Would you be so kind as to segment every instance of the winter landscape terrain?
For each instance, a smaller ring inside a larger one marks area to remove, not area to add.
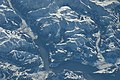
[[[120,80],[120,0],[0,0],[0,80]]]

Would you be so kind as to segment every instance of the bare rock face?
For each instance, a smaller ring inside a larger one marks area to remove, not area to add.
[[[0,80],[118,80],[120,79],[119,75],[120,71],[120,35],[120,0],[0,0]]]

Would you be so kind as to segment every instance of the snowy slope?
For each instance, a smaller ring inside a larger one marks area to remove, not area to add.
[[[119,75],[120,71],[120,35],[120,0],[0,0],[0,79],[3,80],[118,80],[120,79]]]

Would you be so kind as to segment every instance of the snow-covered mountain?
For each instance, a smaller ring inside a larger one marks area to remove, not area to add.
[[[120,10],[120,0],[0,0],[0,80],[119,80],[120,68]]]

